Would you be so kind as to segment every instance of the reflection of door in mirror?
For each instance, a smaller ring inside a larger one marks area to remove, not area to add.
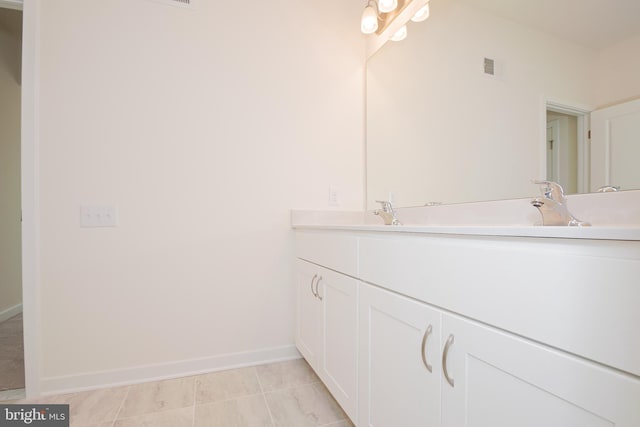
[[[618,187],[622,190],[640,188],[640,168],[637,163],[640,156],[640,99],[623,103],[595,111],[591,115],[592,136],[591,145],[592,154],[591,171],[591,191],[595,191],[599,188],[606,186]]]
[[[579,161],[578,150],[578,122],[576,116],[551,111],[547,110],[547,179],[561,184],[565,190],[565,194],[573,194],[578,192],[578,165]]]
[[[558,156],[556,155],[559,136],[558,135],[558,131],[559,125],[556,120],[547,121],[547,158],[546,167],[547,172],[546,176],[547,180],[557,182],[559,173],[558,168]]]

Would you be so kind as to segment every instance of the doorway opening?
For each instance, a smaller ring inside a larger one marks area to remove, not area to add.
[[[0,172],[0,401],[17,399],[24,396],[25,380],[22,305],[21,182],[21,91],[22,37],[22,11],[14,7],[6,8],[0,4],[0,94]]]
[[[564,189],[566,194],[585,193],[589,191],[590,159],[589,154],[589,111],[555,103],[546,103],[546,180],[558,182]]]

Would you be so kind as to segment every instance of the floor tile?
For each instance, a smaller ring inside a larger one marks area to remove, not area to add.
[[[0,323],[0,391],[25,388],[24,371],[24,353],[23,338],[22,315],[20,314]]]
[[[193,423],[193,407],[189,407],[187,408],[175,409],[171,410],[151,413],[130,418],[117,420],[113,425],[113,427],[192,427]]]
[[[217,372],[196,377],[196,403],[208,403],[236,398],[261,393],[260,385],[254,367],[244,368]]]
[[[353,425],[305,361],[296,360],[261,366],[230,370],[197,376],[101,390],[15,401],[15,403],[36,403],[69,404],[71,413],[71,427],[308,427],[353,427]]]
[[[307,385],[273,392],[265,394],[276,427],[307,427],[320,426],[347,419],[345,414],[326,389],[321,383]]]
[[[0,391],[0,403],[4,404],[17,403],[25,398],[25,389],[15,389],[13,390]]]
[[[24,362],[22,357],[18,356],[7,360],[0,359],[0,391],[20,389],[25,387],[24,374]]]
[[[113,422],[109,421],[111,422],[107,422],[95,424],[90,424],[75,426],[78,427],[112,427],[113,423]]]
[[[333,423],[323,425],[322,427],[354,427],[354,425],[351,421],[347,419],[348,420],[344,420]]]
[[[186,377],[182,378],[139,384],[130,386],[129,392],[126,398],[117,419],[126,418],[155,412],[194,406],[194,395],[195,377]]]
[[[320,381],[312,369],[304,359],[298,359],[289,361],[271,364],[257,366],[256,368],[262,387],[265,392],[318,382]]]
[[[75,427],[106,423],[114,420],[119,410],[126,395],[127,387],[118,387],[71,394],[52,396],[48,396],[29,401],[26,403],[41,404],[70,404],[70,423],[71,427]]]
[[[232,400],[228,400],[220,402],[205,404],[196,406],[195,411],[195,427],[272,427],[271,418],[263,395],[255,395]]]

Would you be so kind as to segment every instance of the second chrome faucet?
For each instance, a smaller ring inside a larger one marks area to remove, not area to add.
[[[396,217],[396,213],[394,209],[391,201],[375,201],[381,204],[381,209],[375,210],[373,213],[380,216],[383,220],[385,225],[401,225],[400,221]]]
[[[542,216],[542,224],[545,226],[590,226],[591,224],[587,222],[578,220],[568,210],[566,203],[566,198],[562,187],[560,184],[550,181],[532,181],[536,184],[541,185],[541,191],[544,197],[537,197],[531,201],[531,205],[537,208],[540,212]]]

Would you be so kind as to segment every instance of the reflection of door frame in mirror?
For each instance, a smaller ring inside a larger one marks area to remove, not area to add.
[[[588,193],[590,186],[590,166],[589,133],[589,128],[590,124],[589,117],[591,109],[571,105],[547,99],[544,103],[544,111],[542,112],[543,124],[541,131],[541,135],[543,140],[540,146],[542,150],[541,176],[546,177],[547,135],[547,130],[546,115],[548,111],[575,116],[577,120],[577,175],[577,187],[578,193]]]

